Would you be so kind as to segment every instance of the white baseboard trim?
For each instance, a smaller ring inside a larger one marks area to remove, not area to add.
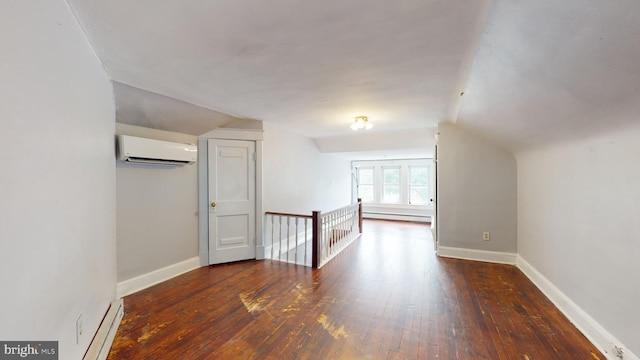
[[[481,250],[459,248],[439,246],[437,251],[437,255],[443,257],[479,261],[515,265],[516,261],[517,254],[513,253],[500,252]]]
[[[166,267],[117,283],[117,297],[120,298],[131,294],[157,284],[169,279],[200,267],[200,258],[197,256],[178,263],[170,265]]]
[[[83,359],[92,360],[106,360],[107,358],[117,331],[124,314],[124,304],[122,299],[118,298],[112,302],[89,347]]]
[[[544,293],[565,316],[609,359],[619,359],[616,356],[616,345],[623,353],[624,360],[640,360],[638,356],[634,354],[588,314],[575,303],[551,282],[526,261],[525,259],[518,255],[516,261],[516,266]]]

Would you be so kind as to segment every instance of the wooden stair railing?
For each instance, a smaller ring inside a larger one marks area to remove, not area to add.
[[[307,215],[273,212],[266,212],[264,235],[265,243],[265,252],[264,257],[268,259],[298,264],[315,268],[320,268],[338,254],[359,237],[362,232],[362,202],[358,198],[358,202],[323,214],[319,211],[313,211],[311,215]]]

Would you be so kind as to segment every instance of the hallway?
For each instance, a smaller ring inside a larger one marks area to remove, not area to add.
[[[423,224],[365,220],[363,237],[320,270],[271,261],[249,261],[201,268],[125,298],[125,314],[108,359],[463,359],[605,359],[517,268],[512,266],[439,258],[435,255],[429,227]]]

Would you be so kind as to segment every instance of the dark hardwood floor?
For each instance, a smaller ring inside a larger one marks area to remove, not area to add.
[[[270,261],[251,261],[201,268],[132,295],[125,298],[125,314],[108,359],[474,359],[605,359],[602,355],[552,304],[518,269],[512,266],[439,258],[434,253],[429,228],[425,225],[397,222],[365,221],[363,236],[331,262],[319,270]]]

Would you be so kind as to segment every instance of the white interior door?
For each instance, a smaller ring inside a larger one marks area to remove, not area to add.
[[[208,144],[208,182],[209,204],[209,264],[215,264],[256,258],[256,233],[255,222],[256,218],[255,179],[255,141],[209,139]]]

